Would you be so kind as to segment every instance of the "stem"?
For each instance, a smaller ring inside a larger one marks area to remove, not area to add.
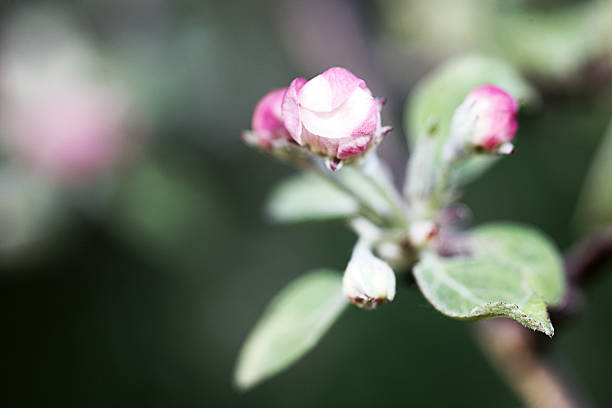
[[[602,271],[601,266],[612,258],[612,227],[593,234],[587,237],[572,247],[565,258],[565,270],[567,285],[566,293],[563,300],[559,305],[550,309],[550,316],[555,324],[562,323],[576,314],[580,310],[581,289],[592,280]]]
[[[582,398],[578,398],[567,382],[562,381],[561,376],[538,355],[537,351],[541,345],[535,335],[514,322],[506,319],[494,319],[478,323],[477,338],[482,348],[515,391],[519,394],[529,407],[579,407],[585,405]],[[550,316],[555,325],[575,316],[578,310],[581,288],[602,270],[601,265],[612,258],[612,229],[608,229],[587,237],[573,247],[565,257],[565,272],[568,284],[566,294],[560,305],[550,309]]]
[[[534,341],[533,334],[518,324],[508,319],[493,319],[477,323],[477,340],[493,364],[504,377],[511,387],[519,394],[526,405],[535,408],[575,408],[583,405],[577,398],[568,391],[568,386],[562,381],[560,377],[540,356],[536,355],[533,345]]]
[[[359,206],[359,212],[366,218],[378,226],[384,227],[389,225],[389,222],[378,214],[376,210],[345,183],[337,177],[337,175],[330,173],[311,161],[309,160],[302,163],[302,167],[314,173],[348,195],[355,199]]]
[[[441,208],[444,205],[443,200],[443,196],[447,188],[451,185],[453,173],[457,166],[467,158],[467,155],[461,153],[457,153],[450,158],[442,161],[443,165],[438,178],[435,183],[435,188],[431,198],[430,205],[431,210],[435,212]]]
[[[389,182],[383,182],[383,177],[377,177],[370,172],[359,166],[355,166],[360,174],[387,202],[390,206],[392,212],[396,222],[403,227],[407,227],[406,211],[404,207],[404,204],[394,186]],[[382,173],[382,169],[380,168],[380,164],[377,157],[373,157],[372,160],[376,160],[375,165],[378,173]]]

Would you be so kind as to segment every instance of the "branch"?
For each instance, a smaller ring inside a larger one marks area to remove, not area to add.
[[[576,390],[571,388],[567,381],[563,380],[559,372],[546,362],[539,352],[542,344],[534,334],[509,319],[493,319],[477,323],[477,339],[483,350],[512,387],[528,406],[542,408],[570,408],[586,406],[584,399],[580,398]],[[565,269],[567,284],[566,294],[560,305],[550,309],[550,316],[555,326],[575,316],[580,309],[583,287],[597,276],[602,270],[601,266],[612,258],[612,229],[608,229],[592,235],[579,242],[565,256]]]
[[[577,314],[581,310],[582,289],[603,271],[602,265],[612,259],[612,227],[593,234],[580,241],[569,250],[565,258],[565,269],[567,284],[567,288],[565,296],[562,302],[557,306],[550,309],[550,317],[554,324],[561,324]]]
[[[482,348],[494,365],[527,406],[536,408],[572,408],[586,406],[574,393],[570,392],[570,388],[567,383],[562,380],[560,375],[536,353],[534,345],[535,341],[534,334],[512,320],[500,318],[477,322],[477,339]]]

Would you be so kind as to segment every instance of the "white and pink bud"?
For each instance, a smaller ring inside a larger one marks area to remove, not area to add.
[[[355,248],[345,271],[343,279],[343,291],[350,301],[362,308],[374,308],[379,304],[392,301],[395,296],[396,290],[396,279],[393,271],[387,263],[373,255],[369,247],[363,243],[358,243]]]
[[[511,142],[518,128],[516,117],[518,109],[518,103],[509,93],[493,85],[484,85],[476,88],[469,93],[462,104],[455,111],[451,124],[451,150],[464,150],[473,149],[496,154],[510,154],[515,150]]]
[[[428,220],[418,220],[411,223],[409,229],[409,236],[410,242],[415,248],[422,249],[437,235],[438,231],[438,225],[434,221]]]
[[[360,156],[370,147],[380,142],[382,136],[391,129],[381,126],[381,112],[382,101],[373,97],[365,82],[344,68],[334,67],[310,80],[299,78],[292,81],[285,95],[282,106],[282,116],[284,123],[292,138],[301,146],[306,146],[316,153],[322,155],[335,162]]]
[[[283,99],[287,88],[280,88],[269,92],[262,98],[258,102],[255,107],[252,118],[252,130],[243,133],[243,139],[247,144],[267,150],[271,149],[277,141],[283,141],[292,140],[284,124],[281,115],[281,108]]]

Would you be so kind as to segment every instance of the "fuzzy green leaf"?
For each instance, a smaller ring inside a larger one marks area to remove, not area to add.
[[[301,173],[284,180],[274,188],[267,204],[266,212],[273,221],[280,222],[298,222],[337,219],[352,217],[358,215],[359,207],[357,200],[347,193],[342,191],[320,175],[309,173]],[[332,174],[358,194],[361,199],[382,214],[389,213],[389,208],[387,203],[373,187],[354,169],[348,167]]]
[[[535,98],[535,92],[514,68],[503,61],[498,59],[476,55],[469,55],[450,60],[421,80],[410,97],[406,109],[406,128],[408,129],[409,143],[413,146],[419,138],[427,134],[430,128],[435,124],[437,129],[438,153],[449,134],[450,124],[454,112],[471,90],[478,86],[486,84],[495,85],[507,91],[522,104],[531,101]],[[474,178],[485,170],[495,161],[497,157],[487,156],[476,156],[463,164],[461,170],[461,179],[465,181]]]
[[[278,373],[295,362],[307,352],[313,348],[345,308],[348,303],[342,292],[342,277],[340,273],[327,270],[317,270],[309,273],[293,282],[274,298],[244,344],[240,353],[235,374],[235,383],[240,389],[245,390]]]
[[[426,254],[413,271],[422,292],[435,308],[446,315],[459,319],[471,320],[492,317],[509,317],[532,329],[540,331],[550,336],[555,333],[547,314],[546,305],[556,305],[562,298],[565,288],[563,268],[559,254],[553,245],[543,236],[533,229],[511,224],[493,224],[475,229],[470,238],[471,254],[446,258],[431,254]]]

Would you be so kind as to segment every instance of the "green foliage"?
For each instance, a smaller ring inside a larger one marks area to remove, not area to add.
[[[479,85],[490,84],[495,85],[507,91],[522,104],[531,101],[535,98],[535,92],[513,67],[501,60],[479,55],[469,55],[450,60],[421,80],[410,97],[406,109],[405,115],[408,132],[409,143],[413,148],[417,140],[427,134],[432,127],[436,124],[438,145],[437,149],[438,153],[436,161],[440,161],[439,154],[441,147],[449,136],[450,124],[454,112],[471,90]],[[475,156],[465,163],[461,169],[463,181],[469,180],[486,170],[497,158],[488,156]]]
[[[470,254],[455,257],[443,258],[431,253],[425,255],[413,271],[421,291],[437,310],[451,317],[469,320],[491,317],[509,317],[532,329],[540,331],[550,336],[555,333],[547,314],[546,305],[555,305],[562,299],[565,288],[563,268],[559,254],[553,245],[537,231],[513,224],[492,224],[474,230],[470,237]]]
[[[481,34],[490,33],[489,46],[497,46],[503,55],[522,69],[549,78],[563,79],[575,72],[592,60],[606,54],[611,44],[610,37],[612,30],[609,19],[612,8],[608,0],[596,0],[585,2],[569,2],[569,5],[561,5],[540,9],[531,2],[527,5],[511,5],[502,0],[497,0],[504,3],[507,7],[494,7],[489,11],[492,15],[482,19]],[[475,2],[475,7],[480,7],[482,2]]]
[[[356,215],[360,206],[352,197],[336,188],[330,183],[314,174],[305,173],[293,176],[283,181],[275,187],[270,196],[266,210],[271,219],[278,222],[294,222],[343,218]]]
[[[298,222],[337,219],[351,217],[358,215],[360,202],[351,195],[337,188],[333,183],[317,174],[311,173],[302,173],[293,176],[283,181],[274,188],[268,201],[266,211],[270,218],[277,222]],[[386,201],[372,185],[368,183],[358,171],[349,167],[345,167],[329,177],[335,177],[352,191],[362,200],[383,214],[390,212],[389,207]]]
[[[339,273],[323,269],[311,272],[293,282],[274,298],[244,344],[239,356],[235,374],[235,383],[241,389],[245,390],[274,375],[291,365],[312,348],[313,348],[345,308],[348,303],[342,292],[342,279]]]
[[[580,225],[593,226],[609,225],[612,224],[612,187],[610,189],[612,177],[612,123],[611,123],[604,139],[593,161],[583,188],[580,200],[577,214]]]

